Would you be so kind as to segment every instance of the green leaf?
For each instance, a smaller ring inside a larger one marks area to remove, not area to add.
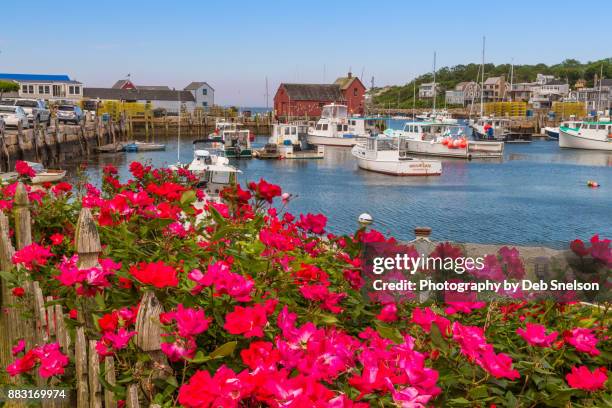
[[[434,345],[443,351],[447,351],[448,349],[448,345],[446,341],[444,340],[438,327],[436,324],[432,324],[431,327],[431,331],[430,333],[431,339]]]
[[[472,406],[471,402],[466,399],[462,397],[458,397],[460,398],[456,398],[448,400],[449,406],[454,406],[458,407],[467,406]]]
[[[398,329],[388,326],[387,326],[375,321],[376,329],[380,336],[384,338],[389,339],[397,343],[403,342],[403,338],[401,334]]]
[[[196,201],[196,192],[193,190],[189,190],[184,192],[181,196],[180,201],[181,206],[186,206]]]
[[[230,341],[216,348],[209,356],[211,358],[221,358],[232,354],[234,351],[237,345],[237,341]]]
[[[194,363],[203,363],[208,361],[212,358],[210,356],[206,356],[202,351],[198,351],[195,355],[193,359],[188,359],[189,362]]]
[[[485,385],[481,385],[471,389],[468,393],[468,394],[471,398],[476,400],[488,397],[488,387]]]

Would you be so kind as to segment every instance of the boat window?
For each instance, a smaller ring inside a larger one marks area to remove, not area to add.
[[[291,134],[293,135],[297,134],[297,128],[295,127],[291,127]]]
[[[597,127],[597,126],[593,124],[588,127],[591,129],[596,129]]]
[[[604,125],[600,125],[599,124],[598,129],[603,130],[605,130],[606,126]]]
[[[342,126],[343,125],[339,124],[337,126],[337,131],[342,131]]]
[[[328,129],[328,124],[323,124],[322,126],[322,130],[325,131],[329,130]]]
[[[424,126],[420,128],[423,133],[427,133],[431,132],[431,127],[429,126]]]
[[[316,126],[316,130],[321,130],[322,126],[321,124],[317,124]]]
[[[228,172],[220,172],[216,171],[212,173],[212,177],[211,181],[212,183],[225,184],[229,184],[230,178],[230,173]]]
[[[343,128],[344,131],[348,131],[348,125],[344,125]]]
[[[291,134],[290,133],[290,129],[291,128],[287,127],[286,126],[284,134],[287,135]]]

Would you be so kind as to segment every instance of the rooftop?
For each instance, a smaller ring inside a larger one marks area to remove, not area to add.
[[[214,88],[211,86],[206,82],[192,82],[183,89],[189,91],[198,89],[199,88],[204,85],[208,85],[214,92]]]
[[[283,83],[279,86],[285,89],[290,99],[295,100],[306,100],[329,101],[343,101],[344,99],[340,86],[336,84],[301,84]]]
[[[84,98],[108,100],[121,100],[126,101],[143,100],[147,101],[154,100],[175,101],[186,102],[193,102],[195,101],[192,93],[184,90],[180,91],[165,89],[127,89],[105,88],[90,88],[86,87],[82,89]]]
[[[22,82],[65,82],[78,83],[78,81],[74,81],[70,79],[68,75],[62,75],[40,74],[26,74],[4,73],[0,73],[0,79],[6,80],[10,80]]]

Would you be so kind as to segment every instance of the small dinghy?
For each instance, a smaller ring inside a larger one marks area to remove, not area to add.
[[[124,145],[121,143],[110,143],[112,144],[107,144],[102,146],[98,146],[94,148],[95,151],[101,153],[113,153],[120,152],[124,150]]]
[[[136,152],[157,151],[162,151],[166,149],[166,144],[151,143],[135,141],[135,142],[125,144],[123,149],[127,152]]]
[[[44,168],[42,164],[33,162],[25,162],[35,171],[35,176],[30,177],[32,183],[35,184],[49,183],[56,182],[64,178],[66,174],[66,170],[52,169],[48,169]]]
[[[4,185],[9,184],[10,184],[18,179],[19,174],[16,172],[7,172],[5,173],[0,173],[0,184]]]

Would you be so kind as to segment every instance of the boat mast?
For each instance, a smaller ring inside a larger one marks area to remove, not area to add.
[[[265,92],[266,102],[266,111],[270,110],[269,109],[269,100],[268,83],[268,78],[266,75],[265,79],[266,93]]]
[[[485,50],[485,36],[483,36],[482,56],[481,71],[481,81],[480,102],[480,116],[482,119],[483,115],[483,110],[484,106],[483,105],[484,83],[484,72]]]
[[[413,107],[412,111],[413,115],[413,121],[415,120],[416,116],[416,77],[413,80]]]
[[[180,154],[181,134],[181,104],[180,91],[177,92],[178,96],[178,122],[177,143],[177,163],[180,163]]]
[[[436,53],[434,50],[433,69],[433,109],[432,113],[435,117],[436,105],[437,94],[436,89]]]

